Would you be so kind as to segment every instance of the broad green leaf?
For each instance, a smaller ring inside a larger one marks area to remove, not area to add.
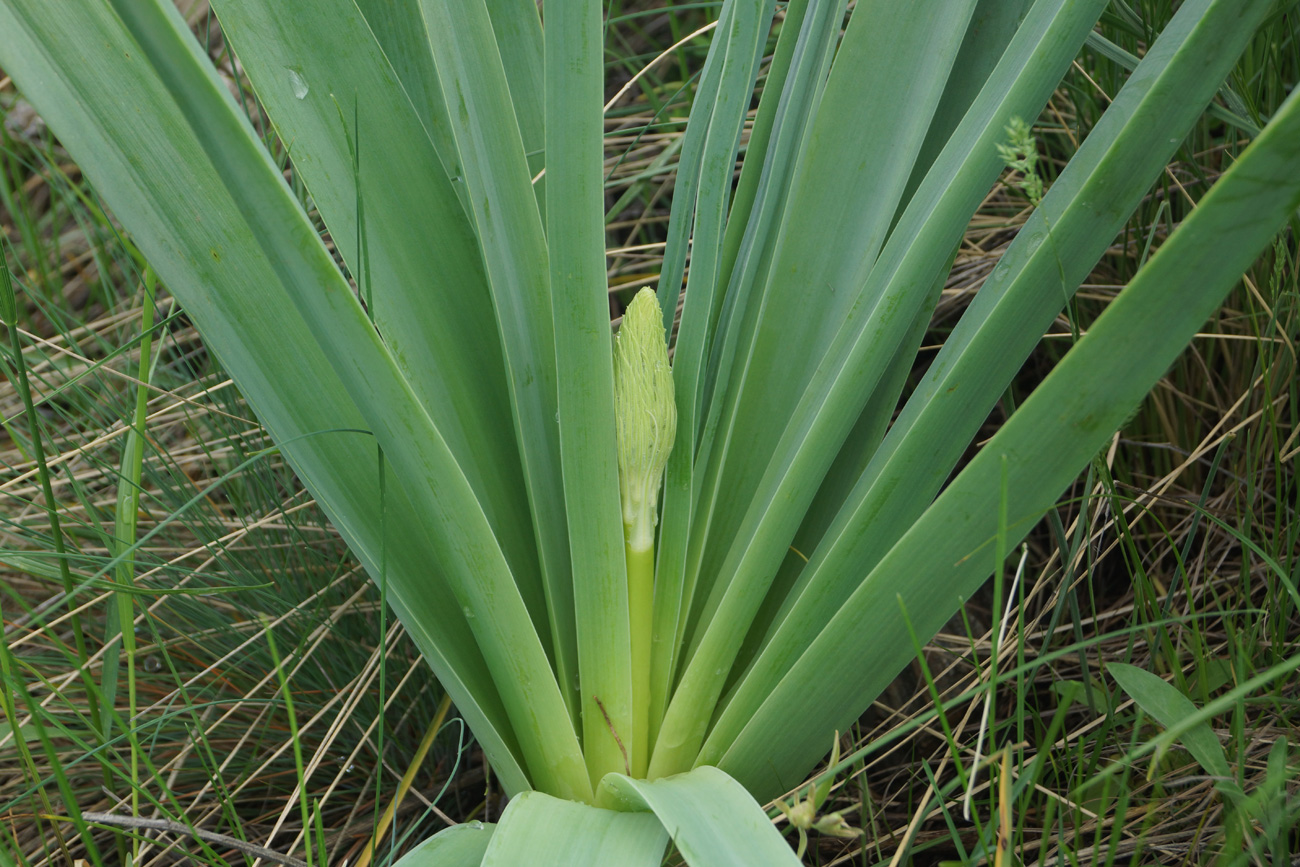
[[[883,437],[907,380],[915,365],[918,350],[927,332],[950,266],[936,282],[927,301],[917,313],[880,383],[876,388],[822,482],[751,626],[729,676],[728,690],[717,706],[724,709],[729,704],[736,684],[749,672],[760,649],[766,646],[775,622],[788,612],[790,593],[806,570],[809,553],[815,551],[825,531],[839,513],[856,480],[860,477]]]
[[[729,369],[735,346],[727,323],[746,314],[750,273],[736,274],[736,257],[743,256],[742,273],[767,265],[773,219],[760,219],[778,210],[770,201],[784,201],[794,167],[792,142],[801,139],[803,126],[814,102],[809,91],[815,86],[809,67],[817,65],[805,59],[809,42],[829,53],[844,15],[838,4],[819,3],[809,28],[824,30],[819,41],[802,37],[808,1],[800,0],[789,5],[749,143],[749,154],[762,154],[773,150],[774,159],[746,158],[722,241],[717,286],[726,286],[717,331],[723,338],[712,341],[708,369],[694,371],[702,392],[698,404],[710,408],[721,372]],[[666,708],[695,591],[699,545],[690,548],[698,480],[694,477],[701,458],[693,448],[675,448],[667,472],[655,599],[655,636],[652,681],[651,732],[655,738]],[[687,406],[684,395],[679,402],[679,427],[694,432],[704,422],[692,409],[685,425],[680,419]],[[748,220],[757,200],[760,220]],[[777,144],[770,143],[774,127],[778,133]],[[785,86],[793,68],[794,83]]]
[[[1124,663],[1107,663],[1106,670],[1121,688],[1148,714],[1168,728],[1196,714],[1198,709],[1194,703],[1170,684],[1151,672]],[[1208,774],[1217,778],[1216,787],[1227,796],[1234,799],[1244,798],[1244,794],[1236,782],[1222,745],[1209,726],[1207,721],[1183,732],[1179,739],[1183,745]]]
[[[618,805],[622,809],[639,809],[653,812],[681,854],[693,867],[799,867],[799,860],[760,806],[740,784],[717,768],[701,767],[687,773],[652,781],[633,779],[623,775],[611,774],[602,781],[598,796],[602,801]]]
[[[37,103],[232,373],[290,461],[372,576],[386,578],[395,609],[469,721],[508,791],[547,790],[515,798],[500,831],[453,830],[439,836],[446,863],[572,863],[575,852],[613,863],[656,863],[670,835],[691,864],[794,864],[794,855],[751,796],[777,794],[807,774],[833,728],[846,726],[911,654],[907,627],[930,636],[989,573],[1005,539],[997,506],[1011,508],[1011,536],[1022,535],[1133,407],[1300,198],[1300,124],[1294,98],[1074,350],[975,459],[939,494],[978,423],[1220,85],[1272,0],[1187,0],[987,283],[905,409],[885,434],[954,248],[1002,165],[995,149],[1012,117],[1034,118],[1100,14],[1104,0],[1037,0],[1021,23],[1027,0],[939,0],[927,6],[859,0],[841,41],[845,0],[792,0],[771,65],[764,62],[776,0],[725,0],[684,139],[660,287],[669,323],[691,260],[675,360],[682,433],[666,487],[655,614],[651,723],[630,673],[628,601],[619,530],[603,244],[601,5],[581,0],[551,8],[545,35],[534,0],[319,0],[287,10],[263,0],[213,0],[328,232],[328,245],[168,0],[0,0],[0,62]],[[758,75],[769,73],[738,185],[734,170]],[[607,771],[640,766],[650,725],[658,729],[650,782]],[[1148,683],[1138,690],[1171,721],[1188,709]],[[641,813],[612,813],[588,806],[601,779],[600,799]]]
[[[680,386],[676,387],[679,434],[665,474],[657,559],[651,683],[651,740],[655,738],[671,689],[676,666],[677,638],[691,591],[684,586],[686,550],[692,519],[692,492],[694,465],[693,434],[689,437],[679,432],[693,430],[695,394]],[[666,243],[656,292],[664,317],[665,331],[672,342],[682,290],[690,236],[695,217],[706,138],[716,113],[713,108],[718,95],[726,49],[713,49],[707,55],[692,108],[691,120],[682,136]],[[727,40],[716,33],[729,34],[737,0],[726,0],[721,7],[714,39],[716,45],[725,45]],[[743,125],[743,117],[730,119]]]
[[[499,830],[497,825],[475,821],[451,826],[424,841],[394,863],[393,867],[480,867],[490,844]]]
[[[358,432],[367,426],[319,346],[288,299],[266,257],[187,126],[175,118],[176,106],[149,65],[120,59],[139,51],[109,7],[81,0],[58,7],[34,0],[0,2],[0,64],[19,82],[120,219],[132,226],[133,238],[212,345],[297,472],[371,574],[379,574],[379,503],[374,442]],[[436,555],[402,488],[389,485],[389,531],[410,544],[388,549],[389,597],[418,645],[483,743],[505,785],[514,792],[528,785],[503,705],[461,612],[443,604],[450,592],[443,571],[429,568]],[[77,56],[76,65],[61,66],[59,58]]]
[[[990,574],[1004,459],[1009,470],[1007,511],[1012,522],[1006,543],[1017,543],[1096,453],[1160,377],[1275,232],[1300,207],[1300,99],[1290,97],[1265,130],[1207,194],[1196,209],[1029,398],[872,571],[732,739],[718,739],[703,751],[702,762],[718,756],[717,763],[759,796],[780,791],[788,780],[797,779],[824,749],[825,734],[854,720],[865,704],[912,655],[904,613],[916,634],[931,635]],[[817,706],[817,715],[790,715],[794,706]],[[779,738],[784,750],[774,756],[770,745]]]
[[[459,159],[445,102],[423,28],[423,22],[418,5],[413,3],[394,3],[389,0],[356,0],[356,5],[380,47],[442,161],[444,173],[450,179],[460,175]],[[457,188],[458,196],[463,194],[463,184]]]
[[[483,867],[567,867],[578,864],[596,867],[659,867],[669,838],[660,821],[650,813],[618,812],[555,798],[539,792],[527,792],[512,798],[503,815],[482,862]]]
[[[1219,90],[1219,95],[1227,106],[1212,102],[1207,108],[1207,113],[1236,127],[1252,138],[1260,133],[1259,127],[1237,112],[1246,110],[1239,96],[1226,85]],[[1139,65],[1141,59],[1107,39],[1107,38],[1095,30],[1088,38],[1088,46],[1119,65],[1131,71]],[[1288,5],[1294,5],[1295,0],[1281,0],[1275,7],[1274,15],[1284,14]]]
[[[746,321],[749,333],[736,337],[741,347],[725,400],[714,401],[721,420],[711,418],[701,446],[709,460],[700,498],[697,530],[711,535],[698,567],[701,577],[697,594],[715,590],[699,599],[701,621],[708,622],[727,583],[713,584],[707,576],[724,576],[723,561],[783,428],[828,343],[857,299],[856,287],[863,286],[884,241],[964,36],[975,0],[949,0],[920,7],[883,0],[858,4],[830,72],[820,106],[805,139],[794,141],[799,168],[773,238],[772,262],[763,285],[753,288],[757,315]],[[891,94],[889,99],[863,100],[862,92]],[[826,256],[827,249],[855,251],[853,256]],[[692,634],[690,655],[701,634]]]
[[[490,520],[544,642],[551,640],[530,518],[512,429],[504,368],[480,252],[467,217],[425,129],[356,6],[349,0],[316,0],[318,14],[306,16],[295,5],[220,1],[213,7],[284,141],[339,249],[356,278],[367,307],[407,381],[446,438]]]
[[[546,64],[547,172],[551,182],[547,202],[547,227],[558,390],[560,451],[573,574],[584,747],[593,788],[607,772],[632,768],[636,756],[649,753],[643,729],[634,719],[628,589],[615,434],[614,380],[605,259],[603,191],[603,85],[601,5],[593,0],[570,0],[551,9],[545,34]]]
[[[732,209],[723,243],[719,287],[726,289],[709,350],[709,361],[702,380],[704,417],[698,420],[699,444],[694,459],[696,471],[693,481],[693,521],[683,583],[688,592],[675,646],[692,634],[703,613],[701,597],[713,583],[713,572],[701,574],[701,563],[713,525],[712,503],[717,493],[717,453],[713,450],[720,416],[726,406],[737,354],[746,357],[752,344],[753,324],[761,310],[756,301],[769,276],[773,256],[780,247],[782,221],[793,186],[800,176],[799,157],[805,148],[824,84],[826,68],[838,43],[844,13],[843,2],[820,2],[813,4],[807,16],[786,17],[782,37],[792,37],[785,74],[767,82],[759,119],[776,134],[751,139],[745,164],[758,178],[752,204]],[[786,58],[778,43],[777,61]]]
[[[695,218],[697,197],[705,143],[715,112],[714,107],[718,96],[723,62],[726,56],[726,48],[715,48],[708,53],[698,78],[699,84],[692,105],[692,118],[684,132],[674,185],[667,242],[656,292],[663,312],[666,331],[671,337],[683,288],[683,281],[691,231]],[[718,16],[714,39],[716,45],[727,45],[726,40],[715,34],[729,34],[737,0],[724,0]]]
[[[473,220],[487,272],[500,335],[498,342],[506,361],[509,390],[547,601],[558,634],[554,648],[567,693],[577,661],[566,658],[577,643],[567,635],[574,601],[559,445],[556,364],[548,256],[544,230],[505,71],[487,7],[482,0],[453,4],[445,0],[421,0],[420,5],[456,141]],[[610,693],[604,685],[582,686],[583,695]]]
[[[656,648],[652,661],[650,729],[655,732],[664,711],[677,663],[677,651],[693,591],[687,548],[693,518],[695,439],[703,394],[702,381],[715,302],[723,227],[731,195],[735,159],[774,5],[768,0],[759,3],[730,1],[723,6],[719,22],[718,48],[710,52],[696,104],[709,114],[693,113],[682,154],[669,229],[670,237],[657,294],[665,312],[666,330],[671,337],[674,311],[679,297],[689,229],[693,226],[691,268],[672,364],[679,430],[666,473],[659,560],[656,566]]]
[[[418,3],[387,0],[355,0],[357,5],[401,83],[442,159],[448,177],[455,178],[461,175],[459,157],[448,113]],[[541,87],[543,63],[541,30],[537,6],[529,0],[495,0],[488,7],[494,32],[509,82],[512,101],[529,161],[530,172],[535,176],[544,167],[542,100]],[[333,19],[332,13],[300,17],[305,24],[315,23],[308,18],[317,18],[321,27]],[[544,179],[536,184],[540,207]]]
[[[1002,56],[1032,1],[979,0],[919,153],[900,203],[901,213]],[[922,333],[901,343],[889,372],[873,392],[822,483],[791,547],[806,555],[813,552],[881,442],[885,430],[893,416],[931,315],[923,306],[914,325]],[[787,592],[807,561],[793,554],[787,557],[763,607],[752,629],[749,641],[766,641],[776,606],[785,614]],[[741,652],[742,661],[752,659],[752,653]]]
[[[1035,0],[977,0],[964,40],[955,60],[902,198],[903,204],[907,203],[928,172],[1002,57],[1021,22],[1033,4]]]
[[[540,4],[533,0],[488,0],[487,7],[511,98],[510,102],[517,122],[530,176],[537,176],[547,164],[545,135],[544,36],[539,15]],[[544,190],[549,186],[544,176],[534,186],[539,211],[545,209]],[[602,57],[598,51],[592,58]]]
[[[788,103],[785,97],[787,80],[793,68],[797,72],[804,67],[795,62],[796,51],[806,50],[806,41],[800,38],[805,18],[811,4],[810,0],[793,0],[786,5],[775,49],[767,65],[761,95],[750,133],[747,153],[764,154],[768,152],[774,127],[784,129],[775,122],[781,106]],[[749,217],[760,184],[777,173],[766,159],[747,159],[743,160],[732,201],[722,246],[718,283],[727,287],[744,235],[748,232]],[[783,187],[788,184],[788,172],[777,185]],[[828,4],[817,3],[818,10],[829,10]],[[839,9],[837,25],[843,21],[843,10]],[[730,298],[723,298],[723,304],[729,303]],[[811,109],[811,99],[804,109]]]
[[[861,300],[851,310],[784,431],[747,511],[716,581],[722,595],[672,698],[655,749],[650,775],[675,773],[694,763],[725,680],[749,626],[825,472],[889,363],[966,225],[1001,166],[994,147],[1010,117],[1039,110],[1095,20],[1102,0],[1041,0],[1019,30],[999,66],[906,211],[861,292]]]
[[[502,693],[532,776],[537,784],[572,797],[585,798],[590,786],[578,773],[582,756],[542,645],[484,512],[454,455],[402,375],[394,359],[265,152],[193,40],[173,6],[119,1],[113,6],[161,78],[268,258],[272,257],[272,270],[318,342],[331,348],[330,363],[369,425],[379,446],[410,483],[405,488],[424,517],[475,636]]]
[[[928,505],[1034,344],[1099,258],[1212,95],[1269,5],[1261,0],[1244,10],[1233,2],[1198,0],[1184,5],[1044,199],[945,344],[823,538],[783,606],[776,631],[737,694],[714,736],[721,745],[831,618],[844,599]]]
[[[177,106],[111,12],[94,4],[79,4],[76,16],[35,2],[5,3],[5,65],[41,100],[43,113],[79,157],[119,215],[133,224],[142,248],[209,337],[298,470],[372,574],[379,574],[380,515],[389,510],[389,532],[399,531],[409,514],[411,545],[389,547],[390,598],[464,711],[484,724],[482,735],[509,788],[526,788],[511,727],[522,734],[521,755],[554,753],[558,761],[534,761],[543,778],[566,773],[585,785],[573,735],[565,746],[562,727],[530,735],[521,723],[506,724],[503,704],[490,689],[475,638],[487,647],[497,672],[535,665],[538,675],[527,682],[513,675],[494,681],[508,692],[518,721],[556,713],[567,720],[558,696],[546,698],[550,671],[525,613],[478,505],[438,435],[413,400],[372,328],[247,123],[171,8],[140,4],[123,10],[151,40],[150,47],[169,70],[170,85],[185,95],[182,107],[203,131],[203,144],[177,119]],[[391,502],[378,503],[374,440],[355,431],[372,426],[394,464],[404,465],[403,491],[390,485]],[[72,81],[48,60],[75,45],[81,58]],[[170,175],[141,168],[186,166],[184,195],[178,194]],[[451,595],[475,618],[476,638],[445,600]],[[438,585],[433,562],[457,580],[454,595]],[[483,605],[513,609],[513,615],[487,616]],[[492,581],[504,582],[507,594],[485,592]],[[137,99],[124,99],[125,87],[136,88]],[[578,761],[565,767],[565,749]]]

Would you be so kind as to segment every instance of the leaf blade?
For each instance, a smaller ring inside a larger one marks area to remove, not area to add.
[[[535,867],[567,867],[576,863],[633,867],[659,867],[669,836],[656,816],[645,813],[617,812],[555,798],[539,792],[527,792],[513,798],[507,807],[482,861],[483,867],[514,867],[525,864]]]
[[[1199,712],[1196,705],[1172,685],[1153,673],[1128,664],[1111,662],[1107,664],[1106,670],[1119,685],[1144,711],[1167,728]],[[1221,782],[1231,781],[1233,777],[1223,746],[1214,735],[1207,721],[1203,722],[1181,733],[1179,739],[1206,772],[1219,778]]]
[[[887,369],[906,325],[911,322],[973,212],[1001,166],[992,147],[1009,116],[1043,105],[1096,19],[1103,0],[1040,0],[1015,37],[997,72],[998,83],[987,85],[959,128],[960,140],[951,144],[905,212],[849,314],[787,424],[754,498],[746,500],[747,513],[722,564],[715,591],[722,595],[672,698],[652,760],[651,775],[676,773],[695,762],[725,680],[750,624],[820,481],[877,382]]]
[[[1270,237],[1300,207],[1300,100],[1293,94],[1276,113],[1271,123],[1214,186],[1191,215],[1012,417],[883,559],[765,700],[718,762],[759,793],[769,791],[820,756],[826,733],[854,717],[873,693],[867,682],[891,675],[912,656],[902,617],[879,615],[901,602],[918,634],[931,634],[990,573],[1003,455],[1010,466],[1008,513],[1013,519],[1006,543],[1017,542],[1123,421],[1222,300]],[[788,708],[798,700],[836,709],[819,720],[790,718]],[[775,730],[794,747],[791,753],[771,758],[769,746]],[[852,670],[853,661],[871,653],[873,673]],[[916,582],[889,577],[934,574],[934,581]]]
[[[480,867],[491,841],[496,835],[497,825],[473,822],[448,827],[424,841],[394,863],[394,867]]]
[[[603,29],[599,2],[574,0],[550,8],[545,32],[546,74],[545,82],[547,174],[551,181],[546,206],[558,390],[560,453],[573,576],[584,749],[593,786],[609,771],[628,769],[645,749],[635,718],[627,578],[615,432],[615,391],[606,275],[602,166]]]
[[[652,781],[632,779],[621,774],[611,774],[601,782],[600,796],[625,808],[650,810],[656,815],[682,855],[692,867],[799,867],[799,860],[757,802],[739,783],[717,768],[699,767],[687,773]]]
[[[510,410],[503,360],[480,250],[453,185],[412,104],[352,0],[315,0],[316,14],[305,15],[298,5],[219,1],[213,6],[282,139],[291,143],[292,159],[353,275],[376,323],[406,379],[457,457],[509,558],[510,566],[544,642],[550,642],[550,628]]]
[[[836,611],[839,603],[930,503],[991,408],[1063,304],[1100,257],[1212,95],[1264,13],[1266,2],[1248,6],[1195,0],[1184,7],[1148,52],[1142,73],[1127,84],[1049,192],[953,332],[855,486],[802,573],[761,658],[737,693],[738,704],[716,731],[718,744],[742,721],[777,673],[783,673]]]

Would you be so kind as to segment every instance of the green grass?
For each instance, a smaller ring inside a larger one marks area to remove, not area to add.
[[[20,718],[27,696],[42,709],[0,748],[0,853],[27,867],[83,853],[59,794],[65,786],[81,811],[112,811],[120,798],[154,815],[304,858],[302,800],[320,816],[328,864],[358,856],[435,715],[443,693],[359,569],[165,291],[158,297],[135,529],[142,545],[124,557],[110,545],[132,469],[122,456],[135,406],[146,282],[140,259],[54,141],[5,133],[0,141],[0,221],[17,274],[24,351],[65,539],[89,661],[79,659],[31,446],[32,430],[9,376],[0,393],[6,429],[0,522],[4,636],[27,692],[13,697]],[[840,811],[862,838],[810,834],[807,864],[995,862],[999,833],[1011,849],[1001,864],[1288,864],[1300,850],[1300,757],[1300,678],[1285,677],[1243,693],[1241,686],[1295,654],[1300,618],[1286,586],[1300,584],[1300,426],[1295,345],[1300,338],[1300,282],[1294,233],[1263,258],[1101,457],[1033,534],[996,667],[997,681],[968,821],[962,815],[1010,572],[969,603],[841,742],[842,764],[822,813]],[[698,41],[654,68],[607,118],[606,159],[612,314],[658,274],[680,133],[707,43]],[[1006,395],[977,440],[984,442],[1089,325],[1248,141],[1241,129],[1207,115]],[[438,737],[394,823],[395,852],[452,822],[499,816],[499,791],[465,727],[454,722]],[[1225,798],[1184,740],[1159,753],[1141,753],[1164,729],[1106,673],[1109,662],[1128,662],[1157,673],[1198,707],[1217,707],[1209,722],[1244,798]],[[1121,66],[1089,49],[1036,124],[1048,184],[1124,80]],[[936,346],[1028,214],[1019,192],[999,189],[972,221],[924,343]],[[1294,16],[1257,37],[1230,83],[1223,106],[1258,125],[1300,76],[1300,46]],[[710,4],[683,4],[650,15],[625,2],[611,14],[607,92],[717,12]],[[167,835],[155,841],[101,828],[94,836],[104,864],[137,850],[143,863],[175,860],[172,842],[204,864],[252,863],[236,849]],[[1101,35],[1132,54],[1169,19],[1169,2],[1114,4]],[[111,641],[116,610],[130,601],[137,616],[130,658]],[[193,21],[221,57],[223,41],[198,8]],[[107,584],[127,564],[140,596]],[[292,695],[292,720],[277,675],[283,671]],[[11,115],[16,93],[6,84],[0,102]]]

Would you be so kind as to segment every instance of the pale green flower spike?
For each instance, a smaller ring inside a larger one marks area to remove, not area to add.
[[[630,765],[631,775],[640,779],[646,774],[650,752],[649,737],[650,677],[655,565],[654,545],[658,492],[675,437],[677,424],[673,384],[661,311],[654,291],[642,288],[628,308],[614,343],[615,407],[622,515],[624,524],[633,683],[633,732]]]
[[[644,550],[652,545],[657,516],[657,501],[660,484],[675,438],[677,424],[674,391],[660,306],[652,289],[644,288],[636,296],[626,312],[614,346],[615,400],[619,469],[623,516],[629,548]]]

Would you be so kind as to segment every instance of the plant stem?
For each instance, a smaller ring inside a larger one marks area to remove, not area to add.
[[[630,775],[639,779],[645,777],[649,759],[649,720],[651,649],[653,616],[654,576],[654,551],[653,540],[647,545],[637,540],[633,525],[625,525],[631,652],[633,727],[631,742]]]

